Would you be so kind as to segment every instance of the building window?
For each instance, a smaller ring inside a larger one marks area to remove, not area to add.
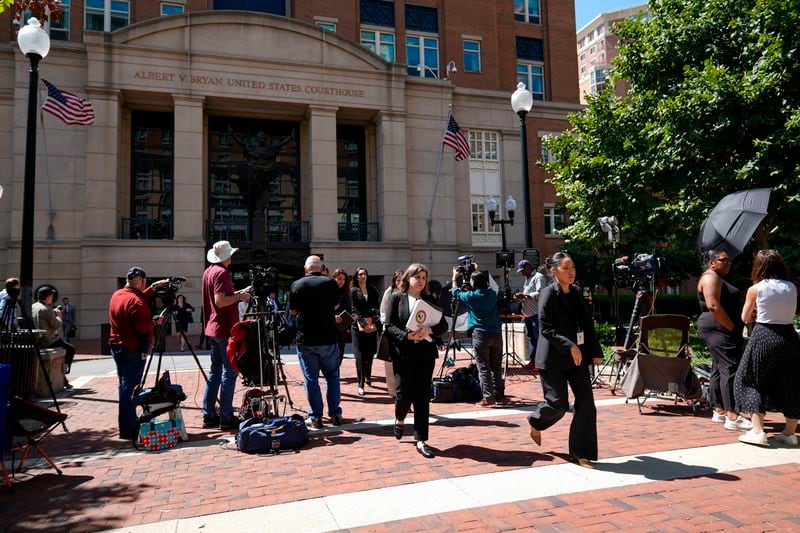
[[[337,125],[337,209],[339,226],[338,231],[339,239],[343,241],[358,241],[377,240],[377,229],[375,225],[368,224],[367,213],[365,150],[365,131],[364,126]]]
[[[85,29],[89,30],[98,31],[110,32],[129,25],[130,3],[126,0],[86,0],[85,9]]]
[[[438,34],[438,17],[436,8],[426,7],[406,4],[405,9],[405,23],[407,31],[418,32],[422,32]]]
[[[479,41],[465,40],[463,43],[463,63],[465,72],[481,72],[481,62],[480,43]]]
[[[180,4],[170,3],[161,3],[161,15],[164,16],[178,14],[184,13],[184,5]]]
[[[479,245],[483,244],[495,246],[500,243],[500,226],[489,224],[488,213],[485,208],[485,202],[491,196],[497,199],[502,198],[498,141],[499,137],[498,131],[470,130],[468,136],[471,151],[470,164],[470,184],[472,239],[473,244]]]
[[[62,41],[69,41],[69,30],[70,26],[69,22],[70,12],[70,0],[62,0],[60,7],[60,17],[57,22],[51,15],[44,26],[49,27],[49,32],[51,40]],[[23,17],[23,20],[27,20],[30,16],[26,11],[26,16]]]
[[[336,32],[337,26],[335,22],[321,21],[315,21],[315,25],[323,30],[334,33]]]
[[[417,76],[439,78],[438,38],[418,35],[407,35],[406,40],[406,49],[408,70],[408,74],[412,76]],[[418,70],[418,66],[423,67]]]
[[[560,232],[563,228],[565,224],[564,210],[563,207],[550,204],[545,204],[544,209],[544,214],[545,236],[560,236]]]
[[[544,68],[542,64],[526,63],[517,63],[517,78],[518,82],[522,82],[531,91],[534,100],[544,100]]]
[[[123,222],[123,238],[158,239],[172,239],[173,215],[174,167],[173,144],[174,118],[172,113],[132,111],[132,136],[131,165],[132,171],[131,218]]]
[[[478,130],[469,130],[469,139],[471,155],[471,160],[498,161],[498,134],[494,132]]]
[[[360,20],[361,24],[395,28],[395,6],[393,2],[381,0],[360,0]]]
[[[298,123],[233,117],[213,116],[208,118],[208,209],[209,217],[206,236],[211,243],[220,240],[266,243],[273,242],[302,242],[305,238],[300,216],[301,194],[299,151],[296,134]]]
[[[514,12],[515,20],[535,24],[540,24],[540,0],[514,0]]]
[[[604,88],[606,77],[606,73],[605,69],[597,69],[590,74],[591,92],[592,95],[595,95],[601,92]]]
[[[543,41],[540,39],[516,36],[516,50],[518,59],[531,61],[544,62]]]
[[[361,45],[390,63],[395,61],[395,36],[394,32],[389,32],[381,30],[367,29],[361,29]]]
[[[222,10],[234,10],[251,11],[287,16],[286,4],[286,0],[214,0],[213,5],[213,9]]]

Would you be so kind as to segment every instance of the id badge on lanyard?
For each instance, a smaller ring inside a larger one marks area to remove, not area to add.
[[[579,346],[583,345],[585,340],[584,337],[584,333],[580,328],[577,332],[576,340],[576,344]]]

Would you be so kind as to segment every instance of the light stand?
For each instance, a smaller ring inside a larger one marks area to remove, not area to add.
[[[618,289],[615,280],[615,267],[616,249],[620,239],[620,230],[618,221],[616,216],[606,216],[598,218],[602,230],[607,232],[609,241],[612,243],[612,258],[611,265],[612,299],[613,305],[612,309],[615,325],[615,342],[617,342],[620,335],[621,325],[619,314],[619,304]],[[603,363],[601,367],[596,373],[592,381],[593,386],[598,381],[604,370],[611,364],[610,379],[613,374],[616,363],[615,353],[612,353]],[[620,368],[617,368],[617,373],[619,378]]]
[[[35,17],[31,17],[28,22],[17,34],[17,42],[21,51],[30,60],[25,161],[24,172],[23,213],[21,240],[20,282],[21,286],[21,311],[24,322],[23,327],[32,328],[32,307],[34,218],[35,202],[36,118],[38,82],[38,62],[49,54],[50,44],[49,37]]]
[[[529,174],[526,117],[531,110],[533,105],[533,97],[530,91],[527,90],[524,83],[520,82],[517,86],[517,90],[511,95],[511,103],[513,111],[519,116],[522,154],[521,169],[523,185],[525,226],[525,238],[526,248],[533,248],[532,239]]]

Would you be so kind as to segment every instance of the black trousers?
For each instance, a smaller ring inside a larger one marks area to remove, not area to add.
[[[413,403],[414,417],[414,436],[416,441],[427,441],[429,436],[429,421],[432,377],[435,365],[435,358],[417,353],[416,357],[399,358],[393,362],[397,388],[395,400],[395,420],[403,420],[408,413],[410,407]]]
[[[598,460],[598,445],[596,419],[597,413],[594,402],[588,365],[583,365],[566,370],[540,370],[540,379],[545,400],[535,405],[528,419],[531,426],[541,431],[546,430],[560,420],[569,409],[567,385],[571,388],[574,396],[574,413],[569,432],[569,452],[572,457],[581,459]]]
[[[727,330],[717,322],[711,313],[702,313],[698,319],[698,334],[708,346],[712,357],[712,369],[710,374],[709,385],[712,407],[721,408],[732,412],[736,410],[734,394],[734,381],[743,350],[743,341],[741,336]]]
[[[74,360],[76,349],[73,345],[67,342],[60,338],[57,338],[49,347],[55,348],[57,347],[64,348],[65,352],[65,363],[67,367],[67,371],[64,373],[69,373],[72,364]]]
[[[357,331],[353,331],[352,338],[354,355],[356,366],[358,387],[362,389],[367,381],[371,384],[371,378],[373,362],[375,356],[377,352],[377,340],[378,336],[377,332],[371,333],[362,333]]]

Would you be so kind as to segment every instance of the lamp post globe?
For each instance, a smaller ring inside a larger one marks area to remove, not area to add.
[[[533,107],[533,97],[530,91],[526,87],[524,83],[518,82],[516,91],[511,95],[511,105],[514,112],[518,115],[520,124],[521,146],[522,155],[521,166],[521,170],[523,181],[525,228],[525,240],[527,248],[532,248],[532,224],[531,220],[529,171],[528,160],[526,117]]]
[[[26,141],[24,170],[23,211],[21,242],[20,276],[21,294],[20,306],[25,327],[29,328],[33,326],[31,318],[33,274],[33,245],[35,198],[36,122],[38,79],[38,62],[49,54],[50,44],[49,36],[35,17],[31,17],[28,22],[17,34],[17,42],[21,52],[30,60]]]

